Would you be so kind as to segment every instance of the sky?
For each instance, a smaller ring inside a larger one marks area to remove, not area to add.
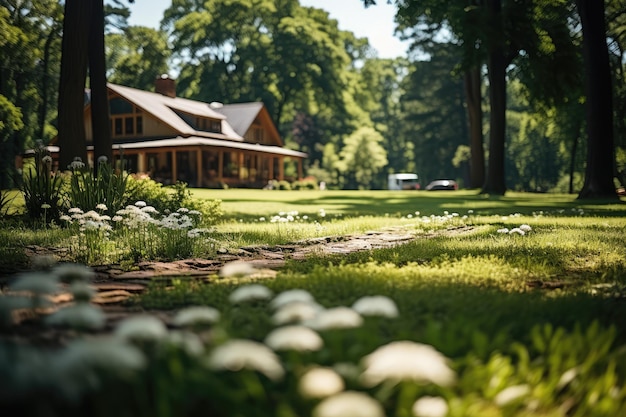
[[[357,37],[367,37],[371,46],[376,49],[380,58],[393,58],[406,55],[407,44],[402,42],[393,35],[395,24],[394,25],[395,6],[387,4],[385,0],[378,1],[376,5],[365,9],[361,0],[300,0],[300,4],[307,7],[315,7],[329,11],[330,17],[338,21],[340,29],[353,32]],[[171,0],[135,0],[135,4],[130,4],[131,15],[129,21],[129,25],[158,28],[164,10],[171,4]]]

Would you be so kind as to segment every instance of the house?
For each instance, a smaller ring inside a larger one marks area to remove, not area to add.
[[[225,185],[237,187],[262,187],[272,180],[285,180],[285,164],[289,161],[296,161],[298,178],[302,178],[302,163],[307,154],[285,148],[282,140],[265,106],[261,103],[247,103],[228,105],[217,103],[207,103],[177,97],[175,91],[175,80],[163,75],[155,81],[155,93],[114,84],[108,84],[112,136],[114,157],[120,157],[129,172],[148,174],[154,179],[165,184],[172,184],[182,180],[193,187],[217,187]],[[88,152],[92,153],[91,109],[88,103],[85,109],[85,129],[87,133]]]

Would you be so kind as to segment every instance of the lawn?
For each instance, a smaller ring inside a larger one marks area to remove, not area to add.
[[[219,199],[225,215],[212,226],[211,238],[220,243],[192,254],[209,258],[217,248],[235,253],[241,245],[281,245],[320,237],[362,233],[391,227],[414,235],[414,240],[398,247],[331,255],[311,254],[305,259],[288,260],[273,278],[251,271],[249,265],[234,264],[222,274],[199,279],[180,278],[157,281],[124,308],[138,314],[104,326],[105,333],[76,329],[55,349],[15,342],[16,327],[6,326],[0,354],[0,381],[12,381],[0,400],[26,415],[105,415],[196,416],[318,416],[626,416],[626,204],[585,202],[568,195],[510,193],[497,199],[468,191],[449,192],[193,190],[194,199]],[[2,250],[19,259],[20,244],[61,245],[69,239],[68,230],[34,230],[6,223]],[[283,305],[285,297],[300,302]]]

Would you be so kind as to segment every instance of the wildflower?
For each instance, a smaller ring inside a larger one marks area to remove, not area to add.
[[[70,223],[72,222],[72,218],[70,216],[66,215],[61,215],[59,218],[60,220]]]
[[[131,371],[136,371],[145,367],[147,361],[144,355],[140,350],[133,346],[112,338],[97,338],[93,339],[80,339],[69,343],[54,359],[48,362],[49,372],[56,374],[59,381],[64,381],[57,386],[66,395],[74,399],[80,398],[83,391],[89,388],[95,388],[99,385],[98,374],[95,370],[105,370],[109,373],[127,374]]]
[[[290,303],[299,301],[300,302],[313,302],[315,301],[312,295],[308,291],[301,289],[292,289],[280,293],[272,300],[270,305],[273,309],[277,309]]]
[[[145,205],[147,206],[141,207],[141,211],[145,213],[156,214],[158,214],[158,211],[153,206],[149,206]]]
[[[312,414],[313,417],[385,417],[383,408],[379,402],[366,394],[354,391],[346,391],[324,399],[314,408]]]
[[[326,215],[326,213],[324,209],[320,209],[318,213],[319,216],[321,217],[325,217]]]
[[[184,207],[182,207],[177,210],[178,213],[188,213],[189,211],[189,209]]]
[[[498,229],[497,232],[498,233],[504,234],[508,234],[509,233],[509,229],[507,228],[500,228],[502,229]]]
[[[68,165],[68,169],[72,170],[76,170],[81,169],[85,167],[85,165],[80,157],[75,157],[73,161]]]
[[[135,206],[141,208],[146,207],[147,205],[145,201],[140,201],[142,200],[135,202]]]
[[[222,266],[218,274],[222,277],[239,277],[251,275],[255,273],[256,271],[252,264],[247,262],[239,261],[233,261]]]
[[[514,228],[509,231],[509,234],[516,234],[516,233],[522,236],[525,235],[525,232],[519,228]]]
[[[34,269],[40,270],[44,270],[49,268],[53,266],[57,262],[56,258],[52,255],[38,255],[33,257],[31,262]]]
[[[63,282],[84,281],[89,281],[95,278],[95,272],[90,268],[84,265],[78,264],[66,263],[62,263],[64,264],[59,264],[53,268],[52,272]]]
[[[344,329],[349,328],[353,328],[361,326],[363,322],[363,319],[359,313],[347,307],[336,307],[325,310],[319,311],[317,315],[311,320],[303,323],[316,330]]]
[[[274,350],[316,351],[321,349],[323,345],[322,338],[313,330],[307,327],[293,325],[295,326],[286,326],[275,329],[268,334],[264,343]]]
[[[280,380],[284,375],[284,371],[276,354],[263,344],[250,340],[236,339],[232,339],[216,347],[211,353],[208,359],[207,364],[209,368],[217,370],[239,371],[245,369],[257,371],[262,373],[272,380]]]
[[[173,324],[180,327],[184,327],[198,325],[209,325],[217,322],[220,318],[220,312],[214,308],[206,306],[193,306],[180,310],[173,319]]]
[[[504,406],[526,395],[530,392],[530,388],[527,384],[518,385],[512,386],[506,388],[500,392],[495,396],[494,401],[498,406]]]
[[[13,283],[9,285],[10,290],[15,291],[24,291],[33,293],[39,295],[56,293],[58,290],[58,279],[56,275],[38,272],[33,273],[21,274]]]
[[[316,367],[307,371],[301,378],[298,385],[298,390],[303,397],[308,398],[324,398],[342,392],[345,386],[344,382],[340,375],[331,368],[320,367]]]
[[[103,155],[102,155],[98,157],[97,161],[99,164],[106,163],[108,160],[107,156]]]
[[[301,322],[313,319],[323,307],[315,302],[311,302],[295,301],[283,306],[276,311],[272,318],[272,323],[279,325],[296,322]]]
[[[115,335],[124,340],[133,341],[156,341],[165,337],[167,333],[167,330],[163,322],[154,316],[143,315],[145,316],[137,316],[124,319],[118,323],[114,331]]]
[[[48,155],[47,155],[42,158],[42,162],[46,164],[51,164],[52,162],[52,157]]]
[[[398,310],[395,302],[388,297],[378,295],[380,296],[370,296],[362,297],[353,304],[352,309],[364,316],[379,316],[389,318],[393,318],[398,317]]]
[[[114,222],[118,222],[123,221],[123,217],[119,215],[117,215],[112,218],[113,223]]]
[[[70,291],[72,294],[75,301],[89,302],[95,294],[94,288],[90,286],[86,283],[82,281],[73,281],[70,286]]]
[[[447,358],[431,346],[410,341],[396,341],[378,348],[370,354],[363,358],[364,371],[361,376],[364,383],[370,386],[376,385],[386,380],[398,381],[405,380],[411,380],[422,383],[433,383],[443,386],[450,386],[455,381],[455,374],[447,364]]]
[[[530,225],[526,224],[521,224],[523,225],[520,225],[519,229],[525,232],[527,232],[532,231],[532,227]]]
[[[105,326],[106,320],[105,316],[101,309],[90,304],[81,302],[74,305],[63,308],[52,314],[45,319],[46,323],[53,326],[62,326],[85,330],[97,330],[101,329]]]
[[[102,203],[101,203],[97,205],[96,206],[96,210],[107,211],[108,209],[106,205]]]
[[[249,302],[261,300],[266,300],[272,297],[273,293],[269,288],[263,285],[259,284],[252,284],[239,287],[232,292],[229,297],[229,301],[234,304],[245,302]]]
[[[414,417],[446,417],[449,408],[444,398],[440,397],[424,396],[416,401],[413,405],[412,410]]]
[[[179,348],[184,351],[189,355],[194,356],[201,356],[204,352],[204,346],[199,336],[194,333],[187,331],[181,331],[173,330],[168,333],[166,340],[169,344]]]
[[[73,207],[68,210],[68,213],[73,214],[83,214],[83,210],[79,209],[81,208]]]
[[[46,203],[43,203],[41,206],[42,209],[46,210],[51,208],[51,205]]]

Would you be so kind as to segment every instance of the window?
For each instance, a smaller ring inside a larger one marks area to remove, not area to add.
[[[139,135],[143,133],[143,119],[141,114],[141,110],[136,107],[131,103],[119,97],[113,97],[109,99],[109,103],[111,118],[112,134],[114,137]]]

